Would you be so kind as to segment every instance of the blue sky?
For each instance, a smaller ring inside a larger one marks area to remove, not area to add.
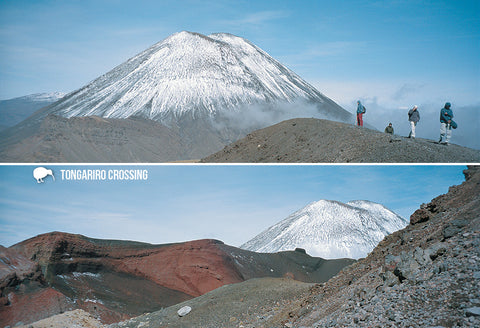
[[[31,173],[36,166],[26,165],[0,166],[0,245],[8,246],[39,234],[54,231],[77,233],[96,238],[136,240],[159,244],[207,238],[215,238],[234,246],[239,246],[270,226],[310,203],[322,199],[336,200],[344,202],[361,199],[381,203],[407,219],[420,205],[448,191],[448,187],[462,183],[464,166],[420,165],[416,166],[310,165],[283,165],[279,166],[261,165],[212,165],[200,166],[196,165],[110,166],[87,165],[75,166],[50,165],[46,167],[53,170],[55,178],[47,177],[44,184],[38,184]],[[147,169],[148,181],[80,181],[62,180],[61,169]]]

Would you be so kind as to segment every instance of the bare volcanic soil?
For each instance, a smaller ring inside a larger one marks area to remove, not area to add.
[[[66,118],[54,115],[48,115],[41,123],[29,124],[28,120],[17,126],[1,132],[0,145],[0,162],[15,162],[19,163],[40,162],[103,162],[165,162],[200,158],[217,151],[234,140],[246,135],[245,132],[233,130],[225,131],[217,131],[212,127],[210,122],[200,119],[184,118],[180,125],[167,126],[155,121],[133,117],[125,119],[102,118],[94,116]]]
[[[227,146],[222,150],[201,160],[204,164],[213,162],[220,163],[244,162],[251,163],[476,163],[480,162],[480,151],[452,144],[445,146],[428,139],[409,139],[343,123],[319,119],[307,118],[298,118],[285,121],[269,127],[252,132],[245,137]]]

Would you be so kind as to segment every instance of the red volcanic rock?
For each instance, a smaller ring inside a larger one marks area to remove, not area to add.
[[[28,277],[31,279],[35,279],[39,275],[38,264],[28,259],[17,251],[0,246],[0,292],[4,288],[15,283],[15,281],[19,282],[23,280]]]
[[[8,305],[0,306],[0,326],[14,325],[19,322],[26,324],[60,313],[70,310],[74,308],[73,304],[61,293],[51,288],[41,288],[30,292],[22,293],[15,293],[11,292],[7,295],[8,301]]]
[[[243,281],[225,252],[217,246],[224,243],[213,240],[201,240],[169,245],[153,245],[144,243],[109,241],[91,239],[80,235],[53,232],[48,234],[41,235],[18,244],[12,247],[27,257],[39,262],[47,279],[56,274],[60,274],[66,271],[98,271],[111,270],[145,278],[170,289],[176,290],[195,297],[227,284]]]
[[[163,247],[154,252],[150,253],[148,257],[133,257],[125,258],[118,262],[117,269],[130,273],[143,276],[155,282],[160,285],[194,296],[198,296],[224,285],[243,281],[242,277],[238,273],[225,252],[218,247],[219,242],[212,240],[200,240]]]

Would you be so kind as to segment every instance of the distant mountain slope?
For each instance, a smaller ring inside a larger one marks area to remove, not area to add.
[[[287,250],[292,250],[298,247],[305,249],[310,255],[325,258],[356,258],[365,257],[385,236],[406,226],[407,222],[401,217],[379,204],[367,201],[354,201],[344,204],[337,201],[322,200],[312,203],[292,214],[275,225],[269,228],[241,246],[241,248],[257,252],[266,252],[270,253]]]
[[[140,314],[157,310],[201,295],[226,284],[232,284],[259,277],[287,277],[307,282],[319,282],[327,280],[353,261],[349,259],[339,260],[327,260],[311,257],[301,252],[284,252],[273,254],[259,254],[229,246],[215,240],[201,240],[182,243],[159,245],[128,241],[91,239],[85,236],[54,232],[32,238],[5,249],[0,249],[0,326],[12,325],[18,322],[29,323],[66,311],[80,308],[101,319],[103,323],[112,323]]]
[[[16,125],[41,108],[51,104],[62,98],[66,94],[58,92],[53,93],[42,93],[29,95],[6,100],[0,100],[0,129],[4,129]]]
[[[365,128],[361,128],[348,124],[319,119],[307,118],[298,118],[289,120],[252,132],[245,137],[227,146],[223,150],[202,159],[201,162],[208,163],[238,163],[242,162],[251,163],[480,163],[480,151],[452,144],[448,146],[438,144],[432,140],[422,139],[411,139],[395,136]]]

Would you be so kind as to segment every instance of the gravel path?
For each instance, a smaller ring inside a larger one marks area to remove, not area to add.
[[[241,283],[223,286],[211,292],[196,298],[153,313],[134,318],[128,321],[110,325],[109,328],[132,328],[141,327],[146,328],[173,327],[177,328],[236,327],[261,327],[262,323],[273,320],[280,313],[282,309],[291,305],[298,299],[310,296],[310,290],[317,285],[304,283],[290,279],[278,278],[256,278]],[[193,310],[187,315],[181,318],[176,312],[184,306],[189,306]],[[245,323],[255,321],[255,325]]]

